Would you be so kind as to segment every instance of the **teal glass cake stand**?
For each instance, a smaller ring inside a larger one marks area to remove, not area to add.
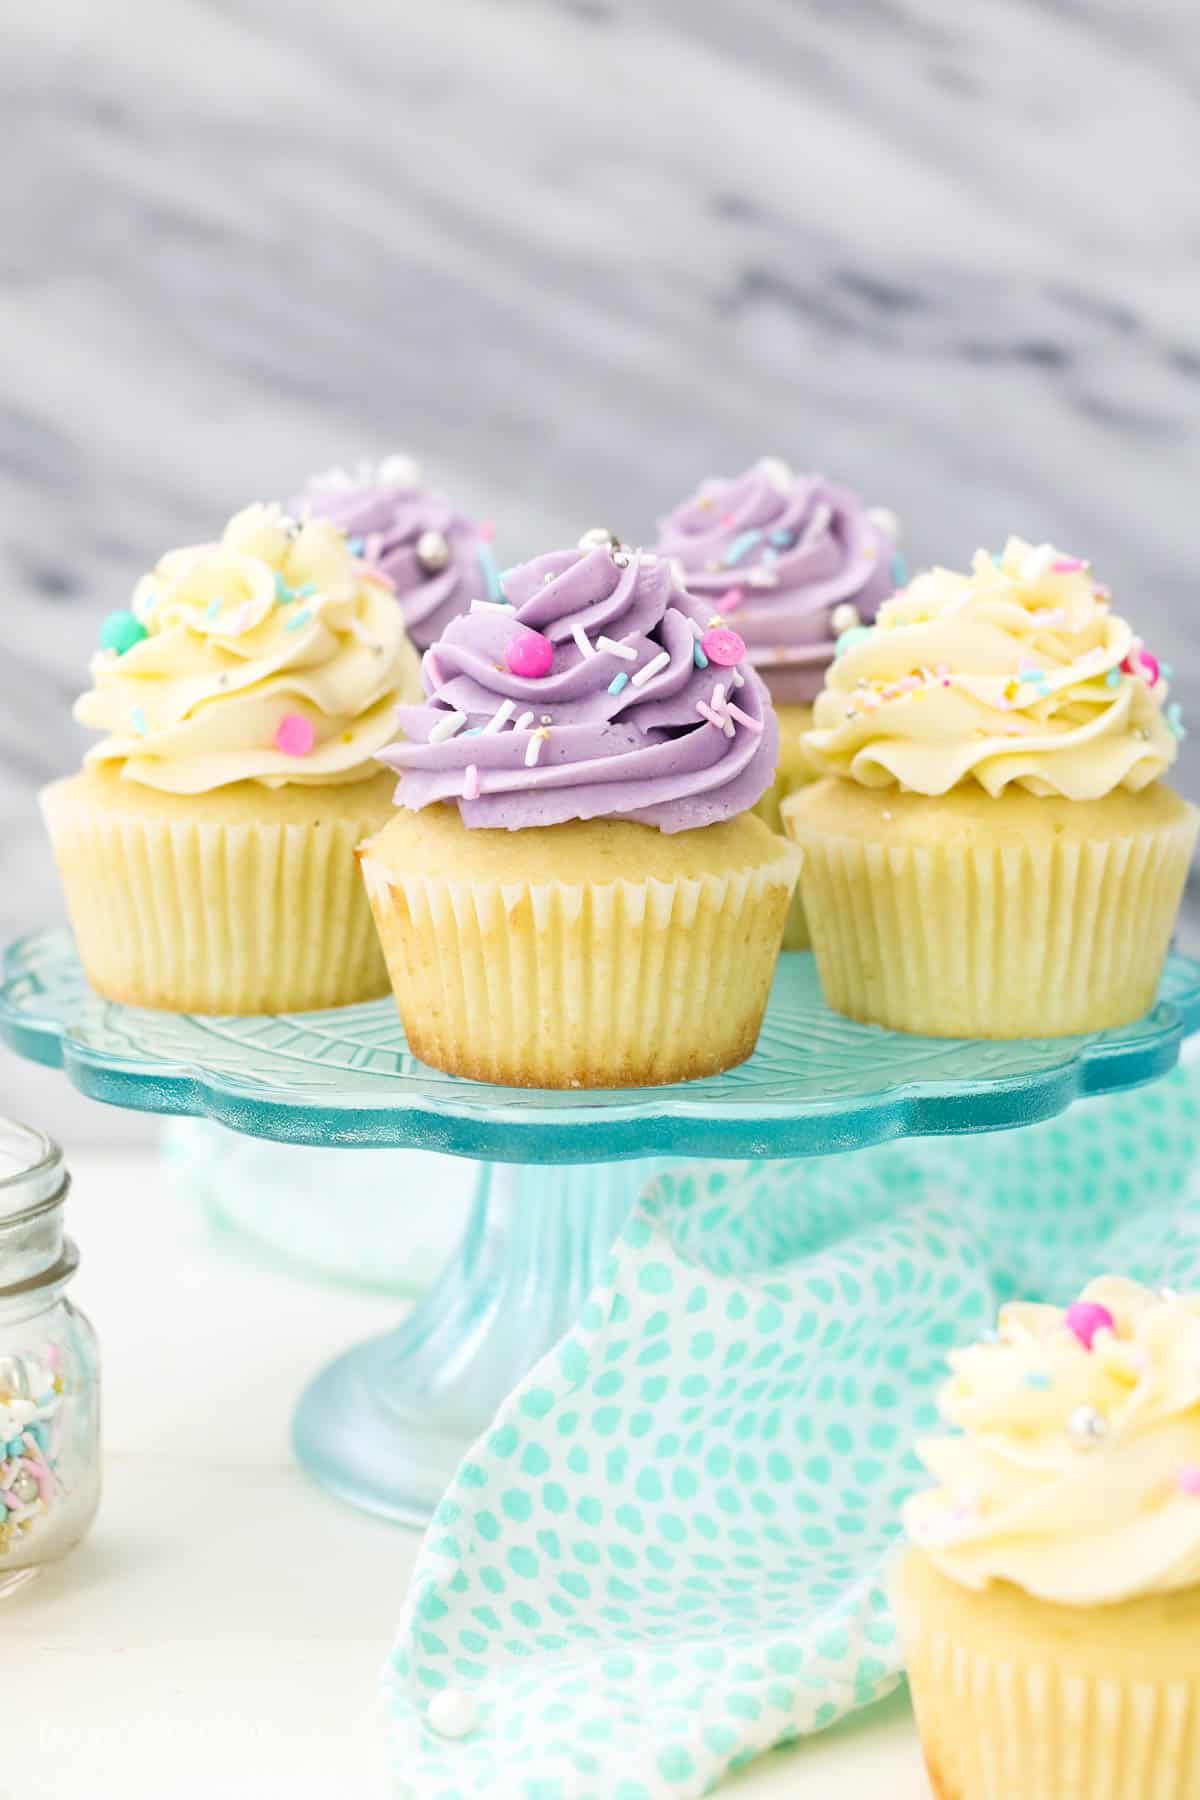
[[[662,1158],[798,1158],[835,1154],[909,1136],[1006,1129],[1047,1119],[1076,1101],[1154,1080],[1175,1065],[1183,1038],[1200,1026],[1200,962],[1172,956],[1154,1009],[1131,1026],[1079,1038],[1009,1041],[924,1039],[846,1021],[824,1006],[810,954],[786,954],[780,962],[760,1043],[751,1060],[722,1076],[659,1088],[546,1092],[490,1086],[441,1074],[410,1055],[392,1000],[320,1013],[282,1017],[200,1017],[121,1007],[88,990],[69,933],[53,929],[24,938],[9,948],[0,980],[0,1038],[21,1055],[63,1070],[79,1090],[100,1101],[153,1113],[206,1117],[243,1134],[317,1147],[420,1148],[471,1158],[479,1164],[474,1205],[459,1253],[397,1329],[352,1349],[316,1375],[298,1403],[293,1436],[300,1463],[326,1487],[362,1508],[409,1523],[426,1520],[461,1456],[517,1382],[574,1320],[637,1193]],[[379,1206],[437,1206],[437,1193],[382,1186]],[[372,1158],[363,1156],[363,1181],[372,1181]]]

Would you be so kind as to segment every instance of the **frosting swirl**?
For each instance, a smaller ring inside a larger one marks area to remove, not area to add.
[[[267,785],[349,783],[376,775],[375,754],[394,734],[397,704],[417,689],[417,660],[387,585],[351,555],[340,529],[322,520],[297,528],[274,507],[251,506],[231,520],[220,542],[172,551],[137,585],[130,614],[114,615],[128,627],[124,650],[101,650],[91,664],[93,687],[75,706],[78,720],[108,735],[86,755],[89,766],[117,766],[124,777],[164,791],[196,794],[248,779]]]
[[[498,574],[489,545],[480,531],[442,496],[421,488],[418,466],[406,457],[393,456],[376,466],[364,464],[354,475],[338,468],[311,478],[292,506],[301,517],[330,519],[344,531],[363,558],[393,585],[411,641],[422,651],[437,639],[453,618],[466,611],[472,599],[498,596]]]
[[[967,576],[936,567],[882,605],[874,630],[849,634],[814,710],[814,728],[804,739],[820,769],[875,788],[895,783],[918,794],[942,795],[961,782],[975,781],[995,797],[1012,783],[1035,793],[1088,801],[1119,788],[1139,790],[1163,775],[1176,756],[1177,708],[1164,709],[1167,690],[1157,662],[1141,645],[1080,560],[1012,537],[999,558],[979,551]]]
[[[997,1343],[976,1346],[951,1356],[953,1376],[942,1396],[942,1411],[961,1434],[920,1443],[917,1451],[940,1485],[909,1500],[904,1518],[909,1533],[947,1576],[973,1589],[999,1579],[1060,1604],[1089,1606],[1187,1587],[1200,1581],[1200,1296],[1157,1295],[1131,1281],[1109,1276],[1093,1282],[1071,1309],[1017,1303],[1002,1310]]]
[[[897,521],[884,510],[868,510],[855,495],[816,476],[797,476],[777,458],[764,458],[734,480],[712,479],[660,523],[658,550],[678,562],[690,594],[723,612],[747,643],[749,660],[760,670],[776,702],[810,702],[817,695],[841,630],[873,620],[880,604],[905,576],[896,548]]]
[[[476,603],[422,659],[427,704],[401,707],[400,722],[407,739],[391,746],[381,759],[402,774],[396,800],[415,811],[434,801],[455,801],[467,825],[515,829],[603,817],[645,822],[670,833],[723,820],[749,809],[770,782],[777,757],[778,730],[766,691],[754,673],[736,666],[745,648],[733,632],[703,633],[687,614],[687,597],[674,583],[669,563],[653,554],[624,550],[614,545],[541,555],[504,576],[509,604]]]

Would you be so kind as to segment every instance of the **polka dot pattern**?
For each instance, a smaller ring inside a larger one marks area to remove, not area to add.
[[[429,1531],[387,1678],[398,1768],[416,1800],[689,1800],[757,1753],[825,1727],[891,1692],[901,1674],[885,1587],[904,1497],[922,1479],[912,1440],[933,1425],[947,1351],[985,1330],[999,1302],[1016,1293],[1063,1303],[1105,1268],[1182,1286],[1200,1283],[1200,1210],[1188,1207],[1200,1137],[1200,1063],[1142,1092],[1101,1101],[1024,1131],[896,1145],[813,1163],[668,1166],[642,1197],[575,1329],[529,1376],[461,1467]],[[429,1702],[448,1687],[469,1693],[479,1723],[453,1742],[429,1728]]]

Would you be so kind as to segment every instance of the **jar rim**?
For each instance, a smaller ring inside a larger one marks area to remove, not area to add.
[[[67,1181],[61,1147],[45,1133],[20,1121],[0,1116],[0,1225],[12,1223],[48,1203],[61,1201]],[[5,1162],[10,1161],[16,1165],[7,1172],[3,1172]]]

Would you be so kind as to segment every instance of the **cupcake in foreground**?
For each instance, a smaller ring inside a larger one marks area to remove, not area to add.
[[[1200,1296],[1157,1295],[1129,1281],[1104,1277],[1064,1312],[1045,1306],[1011,1304],[1002,1311],[998,1340],[956,1354],[942,1410],[960,1434],[917,1446],[939,1486],[910,1500],[905,1521],[913,1545],[897,1569],[893,1592],[905,1647],[911,1691],[934,1793],[949,1800],[1193,1800],[1200,1790]]]
[[[299,518],[329,518],[346,533],[352,549],[392,585],[411,641],[421,652],[436,640],[455,617],[468,610],[473,599],[499,598],[499,575],[490,543],[490,528],[469,522],[444,496],[423,489],[417,464],[405,456],[389,456],[377,465],[363,464],[354,474],[337,468],[313,477],[292,505]]]
[[[828,1004],[851,1017],[933,1036],[1042,1037],[1103,1029],[1139,1018],[1155,1000],[1196,837],[1198,814],[1162,782],[1183,731],[1159,664],[1112,608],[1081,560],[1013,538],[998,558],[979,552],[968,576],[936,568],[883,604],[875,627],[844,636],[806,743],[824,778],[784,802],[785,827],[806,853],[802,889]]]
[[[854,494],[815,475],[796,475],[778,458],[763,458],[738,478],[712,478],[660,524],[658,551],[676,561],[689,593],[701,604],[700,618],[735,627],[747,645],[747,657],[765,681],[775,704],[780,726],[780,760],[776,778],[756,808],[773,830],[781,831],[780,802],[816,775],[802,739],[812,724],[812,708],[841,633],[873,621],[879,606],[904,578],[896,518],[885,509],[867,508]],[[796,894],[785,934],[785,949],[804,948],[809,942],[800,893]]]
[[[773,776],[778,737],[770,702],[733,630],[694,625],[667,562],[596,532],[579,549],[542,555],[504,577],[505,601],[476,603],[423,658],[426,703],[400,709],[404,738],[382,756],[401,775],[394,820],[362,850],[362,864],[410,1045],[417,1057],[451,1072],[508,1084],[552,1087],[645,1085],[709,1074],[746,1058],[757,1040],[798,865],[797,852],[749,812]]]
[[[172,551],[136,588],[131,607],[108,618],[92,668],[93,688],[77,703],[77,718],[106,735],[88,752],[82,773],[49,786],[41,798],[82,960],[92,987],[109,999],[152,1007],[223,1013],[306,1010],[375,997],[387,990],[387,978],[354,864],[354,846],[390,814],[391,780],[373,758],[394,735],[397,705],[419,691],[418,661],[389,588],[349,552],[343,533],[326,521],[297,527],[274,508],[252,507],[233,518],[219,543]]]

